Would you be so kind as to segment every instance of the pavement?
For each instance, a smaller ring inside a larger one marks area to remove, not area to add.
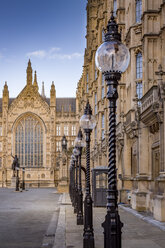
[[[140,214],[128,207],[123,205],[119,207],[119,211],[121,220],[124,224],[122,231],[122,248],[165,248],[165,222],[155,222],[151,216],[148,216],[144,213]],[[76,223],[76,214],[73,213],[73,208],[71,204],[70,199],[68,194],[64,194],[61,204],[59,218],[60,222],[59,225],[59,229],[57,228],[55,238],[55,242],[53,248],[83,248],[83,226],[78,226]],[[106,213],[106,208],[93,208],[93,224],[94,228],[95,248],[103,248],[104,246],[103,228],[101,227],[101,223],[104,221]]]
[[[73,213],[73,208],[68,194],[58,194],[55,189],[28,189],[28,191],[20,192],[16,192],[12,189],[0,189],[0,248],[83,248],[83,225],[78,226],[76,223],[76,214]],[[119,205],[119,211],[121,220],[124,224],[122,231],[122,248],[165,248],[165,222],[160,222],[153,220],[152,216],[149,216],[145,213],[138,213],[125,205]],[[95,248],[103,248],[104,244],[103,229],[100,224],[105,220],[106,208],[93,208],[93,222],[94,230]]]

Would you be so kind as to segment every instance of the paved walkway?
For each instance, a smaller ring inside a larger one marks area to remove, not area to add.
[[[76,216],[73,212],[73,208],[71,205],[70,199],[68,194],[59,195],[54,189],[29,189],[28,191],[15,193],[12,189],[0,189],[0,248],[83,248],[83,226],[76,226]],[[140,215],[128,208],[120,207],[120,213],[121,219],[124,224],[122,238],[122,248],[165,248],[165,223],[154,222],[152,219],[146,216]],[[94,208],[94,226],[95,248],[104,248],[103,231],[101,224],[105,220],[106,208]]]
[[[28,189],[28,191],[16,192],[12,189],[2,189],[1,187],[0,192],[0,248],[29,248],[52,247],[56,230],[59,213],[59,201],[61,195],[56,193],[55,189]]]
[[[159,228],[143,220],[143,219],[136,216],[132,213],[120,207],[120,213],[121,219],[124,224],[122,231],[123,232],[122,237],[122,248],[165,248],[165,232]],[[68,194],[66,194],[65,198],[62,205],[63,211],[62,209],[64,215],[64,206],[65,208],[65,221],[66,225],[63,229],[63,234],[60,235],[66,235],[66,244],[63,242],[62,246],[54,246],[54,248],[83,248],[83,226],[76,226],[76,216],[73,212],[73,208],[70,201]],[[95,244],[95,248],[104,248],[103,233],[103,229],[101,226],[101,224],[104,220],[106,212],[106,208],[94,208],[94,226]],[[165,227],[165,223],[161,225]],[[58,233],[56,237],[57,239]]]

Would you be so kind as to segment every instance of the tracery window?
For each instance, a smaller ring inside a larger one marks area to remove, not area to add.
[[[67,136],[68,136],[68,126],[64,126],[64,135]]]
[[[17,155],[19,159],[20,166],[25,167],[39,167],[43,166],[43,129],[39,121],[35,117],[31,116],[25,116],[25,117],[21,119],[17,125],[15,132],[15,155]]]
[[[56,132],[57,136],[60,136],[60,126],[57,126],[56,128]]]
[[[142,78],[142,54],[140,51],[136,56],[136,78],[138,79]]]
[[[72,126],[72,136],[76,136],[76,126]]]
[[[59,151],[61,151],[61,141],[57,141],[56,144],[56,149],[57,153]]]
[[[141,22],[142,8],[142,0],[136,0],[136,21],[137,23]]]

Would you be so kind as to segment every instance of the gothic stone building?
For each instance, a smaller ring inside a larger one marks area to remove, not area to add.
[[[96,69],[95,62],[95,54],[98,47],[104,40],[104,31],[113,9],[122,37],[122,41],[126,44],[129,49],[131,58],[129,67],[122,77],[118,87],[119,97],[117,103],[117,155],[118,177],[119,201],[124,202],[130,201],[131,207],[139,211],[150,211],[157,220],[165,221],[165,1],[159,0],[88,0],[87,7],[87,22],[86,45],[84,57],[84,64],[82,76],[78,83],[77,90],[77,98],[79,103],[80,113],[80,117],[82,115],[87,99],[89,99],[93,112],[96,117],[97,123],[96,127],[92,134],[91,155],[91,166],[107,166],[108,128],[108,106],[106,98],[106,84],[104,80],[104,76]]]
[[[7,83],[5,83],[2,98],[0,98],[0,185],[3,187],[10,187],[13,173],[11,168],[13,160],[12,156],[18,155],[20,167],[19,175],[21,179],[22,175],[22,168],[25,167],[25,184],[31,186],[47,186],[45,187],[59,186],[59,190],[63,190],[67,184],[68,178],[69,154],[64,160],[61,150],[61,141],[63,136],[66,135],[68,150],[72,149],[77,131],[76,98],[56,98],[56,92],[54,83],[52,83],[50,91],[50,98],[46,98],[44,92],[43,88],[41,96],[38,91],[38,87],[36,71],[34,77],[34,82],[32,82],[32,72],[31,63],[29,59],[27,70],[27,84],[16,98],[10,98]]]

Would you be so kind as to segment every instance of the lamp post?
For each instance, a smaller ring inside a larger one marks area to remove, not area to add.
[[[25,190],[25,168],[23,166],[22,171],[22,190]]]
[[[62,139],[62,151],[67,150],[67,140],[65,134]]]
[[[95,126],[96,124],[94,116],[92,116],[92,110],[88,100],[85,108],[84,113],[80,120],[80,125],[82,129],[83,127],[86,137],[86,192],[84,204],[84,224],[83,243],[83,248],[94,248],[94,242],[93,223],[93,218],[92,201],[90,185],[90,137],[92,130]]]
[[[97,68],[104,74],[108,90],[107,91],[107,98],[109,101],[109,142],[108,146],[109,150],[108,161],[108,179],[107,202],[107,215],[105,216],[105,220],[102,225],[104,229],[104,248],[121,248],[121,229],[123,224],[120,220],[117,203],[118,193],[117,188],[116,165],[116,103],[118,96],[117,88],[118,84],[118,81],[121,77],[121,73],[125,71],[129,64],[130,56],[129,51],[125,45],[121,43],[121,35],[118,31],[118,26],[116,22],[112,11],[112,14],[107,26],[107,31],[105,35],[105,41],[97,50],[95,59]]]
[[[75,162],[76,170],[76,174],[75,189],[75,209],[74,213],[78,213],[78,157],[80,152],[79,151],[76,146],[73,150],[73,153],[75,157]]]
[[[16,167],[16,191],[19,191],[19,167]]]
[[[71,157],[74,163],[74,186],[73,197],[73,201],[74,213],[76,213],[77,209],[77,167],[76,169],[77,165],[76,162],[76,158],[72,153],[72,156]]]
[[[80,128],[78,134],[78,135],[75,141],[75,146],[78,147],[79,151],[79,174],[78,191],[78,202],[77,221],[77,225],[83,225],[83,198],[82,187],[81,170],[81,161],[82,149],[85,145],[85,141],[84,143],[82,132]]]

